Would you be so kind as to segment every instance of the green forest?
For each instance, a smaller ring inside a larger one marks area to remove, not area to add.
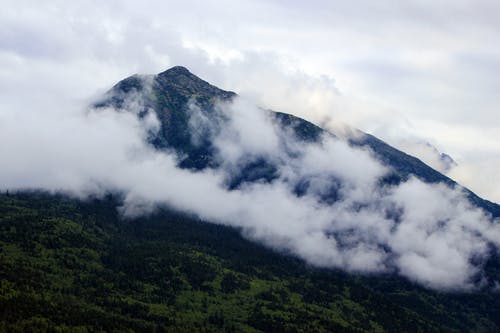
[[[500,296],[491,292],[447,293],[428,290],[393,275],[362,276],[311,267],[287,254],[278,253],[243,238],[239,230],[205,222],[165,207],[146,217],[126,219],[118,215],[120,198],[112,196],[81,201],[64,196],[32,191],[0,194],[0,332],[500,332]],[[497,265],[490,265],[489,273],[500,277]]]

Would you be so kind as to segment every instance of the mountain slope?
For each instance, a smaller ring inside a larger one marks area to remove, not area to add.
[[[493,293],[448,294],[427,290],[394,276],[358,276],[330,270],[314,269],[293,258],[281,255],[242,238],[236,230],[200,221],[191,217],[167,210],[161,210],[150,217],[124,221],[116,214],[119,201],[110,196],[101,200],[92,199],[84,202],[59,195],[31,192],[0,195],[0,332],[93,332],[97,331],[120,332],[399,332],[498,332],[500,327],[500,299]]]
[[[208,166],[217,168],[217,163],[214,159],[214,149],[213,144],[207,136],[199,145],[194,145],[191,139],[189,124],[189,102],[196,104],[210,118],[215,117],[214,107],[217,101],[230,101],[237,96],[234,92],[222,90],[197,77],[184,67],[176,66],[155,76],[133,76],[121,81],[113,87],[103,100],[96,104],[97,107],[111,106],[119,109],[126,108],[127,100],[135,94],[139,94],[143,99],[142,111],[153,109],[161,123],[160,133],[151,141],[158,149],[172,148],[180,154],[185,154],[186,158],[181,161],[180,166],[188,168],[202,169]],[[389,145],[383,141],[369,134],[357,130],[357,135],[349,140],[352,145],[357,146],[368,147],[383,164],[391,167],[393,172],[388,182],[399,182],[414,176],[428,183],[445,183],[452,187],[456,185],[454,181],[417,159]],[[291,128],[300,140],[309,141],[319,141],[322,135],[336,135],[303,119],[280,112],[269,111],[282,127],[286,129]],[[500,205],[480,198],[471,191],[466,189],[469,198],[472,203],[488,212],[494,217],[500,217]],[[268,180],[273,178],[273,166],[267,166],[268,173],[261,177]],[[255,163],[257,167],[262,168],[261,163]]]

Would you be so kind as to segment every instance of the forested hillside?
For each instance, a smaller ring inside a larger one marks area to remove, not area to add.
[[[148,217],[130,220],[121,219],[116,210],[118,201],[112,196],[83,202],[58,195],[32,192],[0,195],[0,332],[133,332],[259,332],[498,332],[500,325],[500,299],[496,293],[443,293],[426,290],[399,278],[388,276],[359,276],[308,267],[301,261],[272,251],[242,238],[237,230],[200,221],[195,218],[175,213],[166,208]],[[490,267],[489,273],[498,276],[498,272]]]

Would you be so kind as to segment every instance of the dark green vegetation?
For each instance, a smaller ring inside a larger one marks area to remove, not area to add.
[[[0,332],[125,332],[129,331],[146,332],[459,332],[500,332],[500,297],[493,293],[448,294],[425,290],[402,279],[388,276],[366,277],[348,275],[338,272],[310,268],[300,261],[271,251],[242,238],[237,230],[208,223],[164,209],[153,216],[132,220],[121,220],[117,214],[116,203],[112,197],[84,202],[64,197],[40,193],[0,194]]]

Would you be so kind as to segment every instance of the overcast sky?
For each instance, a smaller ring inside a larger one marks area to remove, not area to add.
[[[123,78],[134,73],[156,73],[174,65],[183,65],[210,82],[254,99],[263,106],[297,114],[314,121],[328,124],[345,122],[378,136],[392,144],[417,155],[431,164],[435,162],[426,142],[451,155],[459,165],[449,171],[449,175],[486,198],[500,202],[500,124],[497,111],[500,92],[500,26],[498,18],[500,2],[496,1],[298,1],[47,1],[3,0],[0,18],[0,131],[3,119],[17,117],[25,111],[64,113],[89,100]]]

